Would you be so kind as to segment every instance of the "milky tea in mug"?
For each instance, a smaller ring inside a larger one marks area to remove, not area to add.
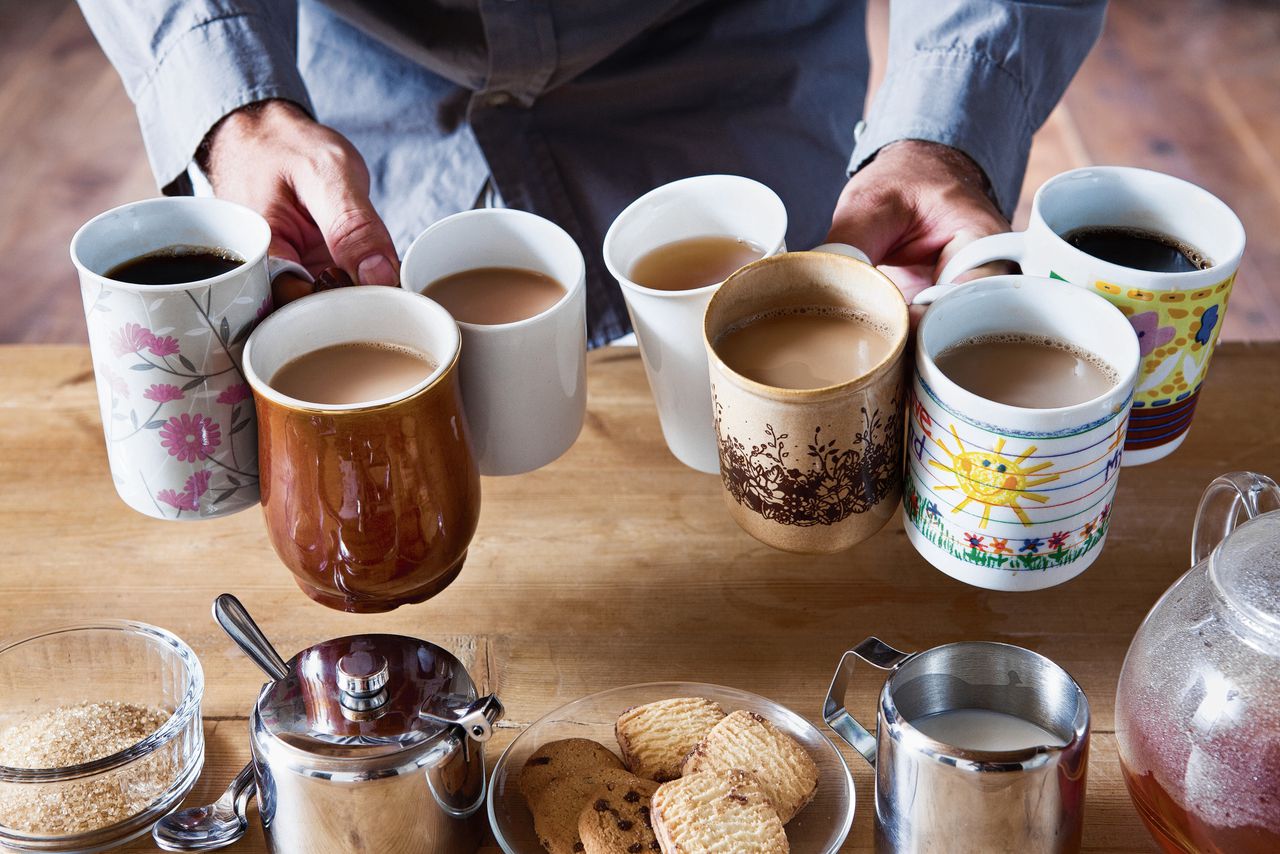
[[[1002,333],[976,336],[952,345],[938,354],[935,361],[939,369],[955,383],[982,398],[1011,406],[1035,409],[1048,409],[1079,404],[1103,395],[1118,382],[1116,370],[1098,356],[1068,342],[1052,337]]]
[[[513,267],[480,267],[443,276],[427,285],[422,293],[443,305],[455,319],[463,323],[486,325],[513,323],[537,316],[556,305],[566,294],[565,287],[549,275],[536,270]]]
[[[682,239],[659,246],[645,253],[635,261],[630,270],[629,277],[634,283],[657,290],[672,291],[695,289],[722,282],[738,269],[763,257],[765,253],[764,249],[748,240],[727,236],[712,235]]]
[[[269,385],[288,397],[314,404],[347,405],[394,397],[422,382],[437,368],[436,363],[428,356],[408,348],[371,342],[354,342],[328,346],[300,355],[281,366],[269,379]]]

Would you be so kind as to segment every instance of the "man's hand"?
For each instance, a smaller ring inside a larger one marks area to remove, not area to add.
[[[217,196],[246,205],[264,216],[272,231],[271,255],[302,263],[314,276],[330,265],[339,267],[361,284],[398,285],[399,263],[391,237],[369,200],[369,173],[361,156],[343,136],[311,119],[302,109],[290,102],[276,100],[250,105],[228,115],[210,131],[198,158]],[[310,292],[312,287],[295,276],[280,275],[273,290],[277,306]]]
[[[905,140],[883,147],[872,161],[849,180],[837,203],[827,241],[846,243],[863,250],[874,264],[890,267],[887,272],[909,300],[919,291],[936,282],[937,275],[958,249],[980,237],[1009,230],[1009,225],[986,193],[987,181],[980,168],[965,153],[933,142]],[[983,274],[975,270],[970,277]]]

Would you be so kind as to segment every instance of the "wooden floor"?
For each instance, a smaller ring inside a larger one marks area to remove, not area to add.
[[[1130,164],[1166,171],[1201,184],[1227,201],[1243,219],[1250,241],[1223,333],[1226,339],[1280,339],[1280,192],[1280,4],[1272,0],[1112,0],[1105,34],[1056,111],[1036,138],[1018,222],[1025,222],[1027,200],[1036,186],[1056,172],[1087,164]],[[155,194],[129,100],[70,0],[0,1],[0,211],[0,342],[84,342],[85,336],[78,291],[66,248],[74,231],[84,220],[116,204]],[[887,0],[872,0],[871,21],[878,66],[882,67]]]

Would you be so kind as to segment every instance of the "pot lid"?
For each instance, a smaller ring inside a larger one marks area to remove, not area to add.
[[[442,647],[411,637],[377,634],[342,637],[320,643],[301,651],[289,661],[287,677],[264,686],[256,706],[262,732],[288,746],[327,760],[367,760],[392,756],[403,751],[417,751],[442,739],[471,737],[483,742],[489,735],[488,722],[497,716],[483,714],[488,702],[501,711],[494,698],[478,699],[475,685],[460,662]],[[479,708],[480,723],[474,722]]]

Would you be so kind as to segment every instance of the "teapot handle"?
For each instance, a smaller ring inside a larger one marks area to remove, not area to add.
[[[862,755],[873,768],[876,762],[876,736],[856,720],[846,708],[846,694],[855,661],[859,659],[879,669],[893,671],[914,655],[894,648],[874,637],[869,637],[844,654],[833,677],[822,711],[822,715],[827,725],[845,741]]]
[[[1234,472],[1217,477],[1203,493],[1197,509],[1193,530],[1191,557],[1193,566],[1206,559],[1221,541],[1226,538],[1237,525],[1242,510],[1246,521],[1266,512],[1266,507],[1280,508],[1280,487],[1270,477],[1252,472]]]

